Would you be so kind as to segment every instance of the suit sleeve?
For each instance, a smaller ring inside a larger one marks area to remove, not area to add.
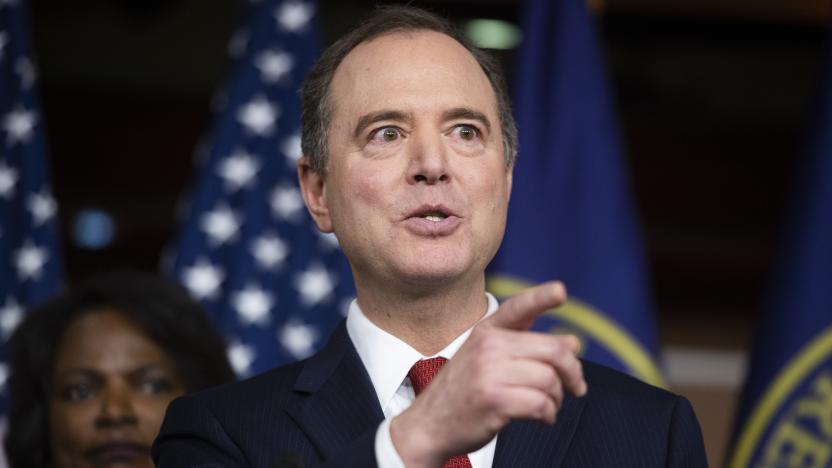
[[[318,464],[312,464],[309,468],[351,468],[355,467],[370,468],[376,468],[377,464],[374,447],[375,443],[375,431],[371,431],[351,443],[348,447],[338,453],[333,455],[325,462]]]
[[[667,466],[674,468],[700,468],[708,466],[703,439],[700,427],[692,407],[687,399],[680,396],[676,401],[671,420],[668,443],[668,455]]]
[[[249,465],[241,451],[225,431],[215,416],[196,398],[181,397],[173,401],[169,406],[159,434],[152,447],[152,456],[157,468],[169,468],[196,467],[205,468],[222,467],[227,468],[248,467]]]

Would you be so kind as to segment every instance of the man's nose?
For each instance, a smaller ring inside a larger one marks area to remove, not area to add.
[[[128,385],[121,383],[115,383],[106,386],[101,395],[101,404],[99,413],[95,421],[96,427],[102,428],[129,425],[135,425],[137,422],[137,416],[135,411],[132,393]]]
[[[410,165],[408,169],[408,180],[414,184],[422,183],[430,185],[449,182],[451,178],[448,157],[448,153],[440,134],[415,134],[411,137],[410,154]]]

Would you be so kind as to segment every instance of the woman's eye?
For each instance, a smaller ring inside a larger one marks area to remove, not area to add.
[[[467,141],[471,141],[477,138],[479,134],[478,130],[474,127],[469,125],[458,125],[453,131],[463,140]]]
[[[144,394],[149,395],[154,395],[167,392],[171,390],[173,386],[172,382],[167,379],[161,378],[151,379],[144,380],[139,383],[139,391]]]
[[[392,142],[396,140],[401,137],[400,130],[394,127],[384,127],[377,130],[372,134],[371,139],[372,141],[385,142]]]
[[[78,383],[80,384],[70,384],[65,386],[59,391],[60,398],[66,401],[81,401],[91,397],[94,392],[93,388],[90,385]]]

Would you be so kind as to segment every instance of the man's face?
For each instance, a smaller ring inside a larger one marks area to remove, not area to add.
[[[455,280],[480,278],[502,240],[511,185],[511,172],[505,168],[496,98],[489,81],[472,55],[450,37],[430,31],[388,34],[358,46],[345,57],[332,79],[330,93],[335,108],[329,130],[329,159],[326,177],[301,170],[304,195],[320,229],[335,232],[352,266],[357,284],[407,284],[414,287],[448,285]]]

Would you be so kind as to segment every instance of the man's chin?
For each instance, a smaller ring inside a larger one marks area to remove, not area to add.
[[[457,285],[467,277],[471,275],[472,269],[459,266],[442,265],[442,267],[432,266],[420,266],[416,267],[404,268],[397,272],[397,277],[401,279],[401,283],[412,289],[417,290],[435,291],[438,289],[453,287]]]
[[[407,295],[435,293],[447,288],[461,288],[470,282],[472,287],[477,279],[482,280],[485,265],[481,264],[482,259],[466,251],[461,247],[457,247],[455,251],[450,249],[398,249],[403,253],[397,256],[390,255],[371,263],[358,263],[359,267],[354,269],[356,282],[368,286],[372,284],[390,293],[394,290]]]

